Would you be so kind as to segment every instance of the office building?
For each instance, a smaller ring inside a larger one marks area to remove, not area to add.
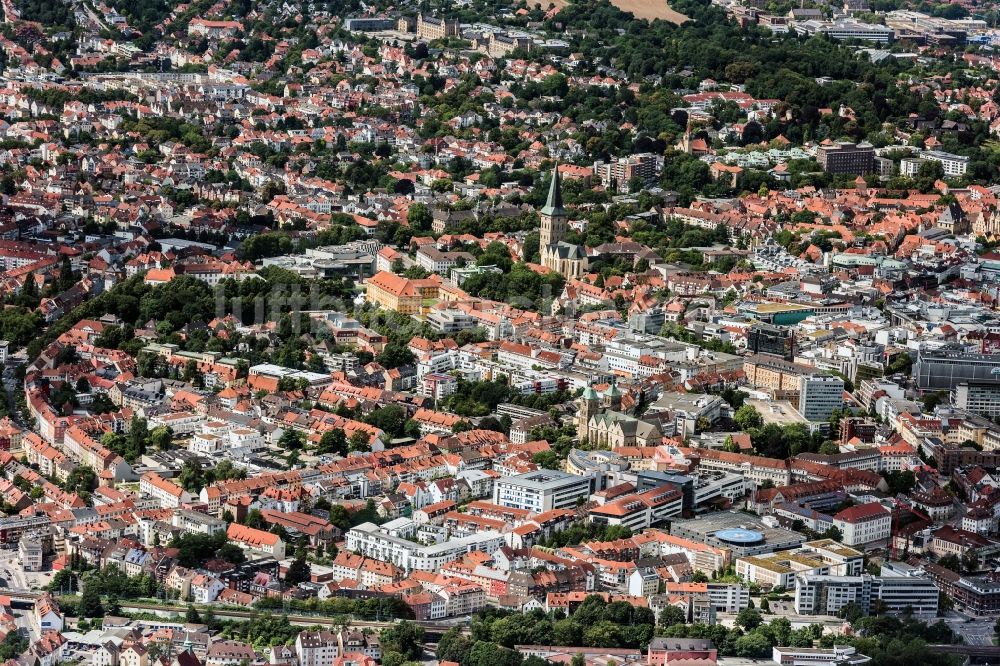
[[[931,618],[936,617],[939,609],[940,590],[928,574],[903,562],[886,562],[882,564],[879,580],[879,599],[889,614],[901,614],[910,613],[917,617]]]
[[[838,542],[831,539],[822,539],[804,543],[800,549],[801,553],[820,560],[829,568],[829,573],[833,575],[846,576],[858,576],[864,571],[864,555],[861,551],[845,546]]]
[[[827,375],[814,375],[799,377],[799,397],[798,410],[807,420],[816,422],[829,421],[832,412],[842,410],[844,403],[844,381],[838,377]]]
[[[344,28],[350,32],[376,32],[394,30],[398,22],[394,19],[389,17],[352,17],[344,20]]]
[[[851,602],[856,605],[867,615],[871,610],[873,597],[877,597],[877,581],[869,573],[858,576],[844,576],[801,574],[795,577],[795,612],[801,615],[837,615],[842,608]]]
[[[755,354],[766,354],[779,357],[787,361],[792,361],[794,354],[794,332],[792,328],[771,325],[764,323],[756,323],[751,326],[747,336],[747,350]]]
[[[857,40],[882,44],[886,44],[892,41],[894,34],[893,30],[883,25],[857,22],[849,19],[843,19],[831,21],[813,19],[804,21],[797,21],[792,25],[797,33],[809,35],[824,34],[834,40]]]
[[[816,159],[825,172],[836,174],[868,174],[874,170],[874,148],[869,143],[856,144],[848,142],[839,142],[829,145],[821,145],[816,152]]]
[[[916,43],[940,46],[960,46],[967,43],[969,29],[986,30],[987,24],[982,21],[973,20],[952,20],[931,16],[921,12],[906,10],[888,11],[885,16],[885,24],[895,31],[897,39],[912,41]]]
[[[877,600],[886,614],[895,615],[911,614],[920,617],[935,617],[938,611],[939,591],[931,577],[904,564],[902,568],[883,567],[881,576],[865,574],[854,576],[842,576],[818,574],[800,574],[795,577],[795,612],[802,615],[837,615],[844,606],[850,603],[856,604],[866,615],[871,613]]]
[[[716,612],[723,613],[735,614],[748,607],[750,603],[750,595],[749,588],[743,585],[732,583],[710,582],[705,584],[709,602]]]
[[[956,408],[992,417],[1000,413],[1000,385],[994,385],[964,382],[956,386],[952,394],[952,403]]]
[[[772,661],[782,666],[859,666],[870,661],[870,657],[860,654],[853,646],[835,646],[831,648],[773,647]]]
[[[573,509],[588,498],[594,490],[594,478],[590,476],[579,476],[560,471],[550,470],[542,470],[497,480],[494,485],[493,502],[501,506],[522,509],[538,513],[555,509]]]
[[[1000,386],[1000,355],[991,354],[969,353],[956,346],[952,346],[933,350],[923,348],[919,351],[913,369],[913,375],[916,380],[917,388],[922,391],[950,390],[963,383]]]
[[[755,517],[746,514],[734,512],[705,513],[697,519],[689,520],[675,519],[670,526],[669,534],[713,547],[729,549],[733,557],[746,557],[796,548],[805,541],[805,537],[799,533],[778,527],[772,527]]]

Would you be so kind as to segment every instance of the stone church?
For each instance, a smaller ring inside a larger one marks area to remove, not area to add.
[[[658,425],[621,411],[622,393],[613,379],[611,384],[601,395],[592,387],[588,387],[577,401],[576,427],[579,441],[587,440],[591,446],[606,447],[612,450],[627,446],[657,446],[661,444],[663,435]]]
[[[561,182],[557,164],[554,168],[546,203],[540,211],[540,239],[539,239],[541,262],[545,267],[568,278],[579,278],[586,272],[588,264],[585,248],[563,241],[568,227],[568,214],[563,205],[561,190]]]

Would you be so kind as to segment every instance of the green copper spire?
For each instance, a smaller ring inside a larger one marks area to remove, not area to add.
[[[550,186],[546,203],[541,210],[541,214],[552,216],[566,215],[561,194],[561,184],[558,169],[558,160],[553,170],[553,175],[550,182]]]

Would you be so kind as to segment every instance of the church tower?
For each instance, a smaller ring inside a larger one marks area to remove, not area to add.
[[[558,243],[566,236],[568,217],[564,207],[561,192],[561,184],[558,169],[558,163],[555,164],[546,203],[539,213],[540,217],[540,232],[539,244],[542,249]]]
[[[605,409],[613,411],[618,411],[621,409],[622,401],[622,392],[617,388],[616,381],[616,377],[613,376],[609,386],[603,394],[603,405]]]
[[[592,417],[598,413],[599,403],[599,395],[592,386],[588,386],[577,401],[576,427],[578,442],[588,438],[589,432],[589,422]]]

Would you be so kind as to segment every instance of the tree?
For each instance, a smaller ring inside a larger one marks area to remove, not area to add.
[[[962,563],[958,556],[953,554],[949,554],[939,559],[937,563],[940,566],[957,573],[961,573],[962,567]]]
[[[244,525],[256,529],[266,529],[267,525],[261,513],[258,509],[251,509],[245,518]]]
[[[759,610],[763,613],[768,613],[770,610],[769,604],[769,600],[766,596],[761,599]]]
[[[98,482],[97,476],[93,468],[87,465],[78,465],[72,469],[64,484],[64,488],[69,492],[78,492],[91,491],[97,488]]]
[[[216,557],[235,565],[239,565],[246,561],[246,555],[245,551],[234,543],[229,542],[220,547],[216,553]]]
[[[297,451],[303,448],[305,440],[303,434],[293,428],[288,427],[284,430],[278,442],[279,447],[286,450],[293,451]]]
[[[201,624],[201,617],[197,610],[193,604],[189,604],[185,616],[185,622],[192,624]]]
[[[541,451],[532,456],[532,462],[546,469],[559,470],[563,469],[563,461],[561,456],[553,449]]]
[[[857,620],[864,616],[863,609],[855,602],[848,602],[839,611],[838,616],[853,625]]]
[[[819,454],[830,455],[834,455],[839,453],[840,449],[839,445],[831,441],[827,441],[822,444],[819,449]]]
[[[183,488],[188,491],[194,493],[200,492],[205,484],[204,474],[200,464],[196,461],[189,461],[184,464],[178,477],[178,481]]]
[[[740,611],[735,619],[735,623],[747,631],[751,631],[762,624],[763,620],[759,610],[751,608],[747,608]]]
[[[475,642],[470,650],[467,660],[461,666],[521,666],[522,659],[521,654],[513,650],[501,647],[491,642],[479,640]]]
[[[351,525],[350,515],[345,507],[339,504],[336,504],[329,507],[329,521],[342,530],[346,531]]]
[[[380,354],[376,357],[376,361],[385,368],[392,369],[411,364],[414,360],[413,354],[405,345],[397,343],[390,343],[385,346]]]
[[[352,434],[349,440],[349,450],[352,451],[365,452],[370,451],[371,438],[368,432],[359,429]]]
[[[753,429],[760,428],[763,424],[763,420],[761,416],[752,405],[743,405],[734,413],[734,420],[743,432]]]
[[[348,445],[346,435],[343,429],[337,428],[325,431],[322,435],[316,453],[319,454],[338,454],[343,456],[347,454],[348,450]]]
[[[735,647],[736,656],[748,659],[764,658],[772,653],[772,647],[767,637],[759,633],[753,632],[740,637],[736,640]]]
[[[28,650],[29,644],[28,639],[17,631],[10,631],[0,643],[0,659],[5,661],[15,659],[23,654]]]
[[[981,565],[979,556],[975,549],[969,547],[962,555],[961,561],[962,565],[962,570],[967,573],[973,573],[978,571]]]
[[[661,627],[669,627],[674,625],[686,623],[686,615],[682,609],[672,605],[668,605],[661,611],[658,622]]]
[[[306,554],[305,549],[300,547],[296,552],[295,558],[286,572],[285,581],[287,585],[294,586],[307,581],[311,578],[311,569],[309,565],[306,561]]]
[[[102,604],[98,580],[96,576],[92,574],[84,584],[83,590],[80,599],[78,610],[80,617],[91,618],[103,617],[105,614],[105,610]]]
[[[381,631],[380,642],[383,650],[394,651],[400,653],[408,660],[418,660],[422,654],[421,644],[424,636],[424,628],[414,623],[407,621],[402,621]]]
[[[173,435],[172,429],[168,426],[157,426],[150,431],[149,435],[150,443],[160,451],[164,451],[169,449],[172,441]]]
[[[380,429],[392,437],[397,437],[403,434],[403,430],[407,419],[406,411],[402,406],[392,404],[374,410],[365,417],[365,422]]]
[[[424,232],[430,230],[433,219],[431,214],[426,205],[422,203],[415,203],[410,206],[407,215],[407,220],[411,229],[415,232]]]
[[[463,632],[461,628],[457,627],[452,627],[443,634],[439,640],[437,649],[435,654],[439,661],[450,661],[462,664],[466,663],[470,651],[472,647],[472,642]]]
[[[909,470],[895,471],[882,474],[886,480],[891,495],[906,494],[910,492],[916,484],[916,480],[913,472]]]

